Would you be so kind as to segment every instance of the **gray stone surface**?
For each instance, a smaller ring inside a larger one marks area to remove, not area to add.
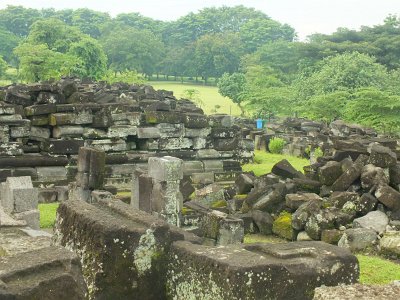
[[[347,248],[352,251],[359,251],[367,249],[376,246],[377,240],[377,234],[374,230],[370,229],[362,228],[357,228],[353,229],[346,229],[338,244],[339,247]]]
[[[389,219],[386,214],[380,211],[372,211],[362,217],[358,218],[356,218],[353,222],[353,227],[356,228],[363,228],[372,229],[378,233],[382,233],[386,231],[386,228],[389,223]]]
[[[154,157],[149,158],[149,176],[157,180],[162,181],[172,181],[181,180],[183,177],[182,160],[174,157],[165,156],[160,158]]]

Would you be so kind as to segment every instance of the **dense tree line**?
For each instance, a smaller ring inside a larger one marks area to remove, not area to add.
[[[20,78],[26,81],[42,80],[70,75],[113,81],[122,74],[129,80],[140,80],[136,72],[146,77],[162,74],[166,76],[202,78],[206,82],[210,77],[219,78],[219,88],[221,93],[240,105],[243,112],[255,112],[266,117],[278,114],[295,114],[328,122],[340,118],[368,125],[389,132],[400,130],[400,118],[395,118],[400,112],[400,18],[390,15],[382,24],[357,30],[339,28],[333,35],[313,34],[306,43],[297,41],[294,29],[271,18],[262,12],[242,6],[214,8],[206,8],[196,13],[192,13],[170,22],[159,21],[134,13],[120,14],[113,18],[108,14],[87,9],[65,10],[44,9],[40,10],[30,9],[19,6],[9,6],[0,11],[0,77],[9,65],[18,68]]]

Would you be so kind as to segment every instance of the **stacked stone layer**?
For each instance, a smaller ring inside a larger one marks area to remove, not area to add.
[[[106,183],[128,188],[133,167],[142,164],[146,164],[149,157],[170,155],[184,160],[184,176],[191,176],[193,183],[198,184],[219,181],[232,181],[241,170],[239,161],[251,160],[254,146],[252,141],[244,138],[244,132],[236,125],[233,117],[226,115],[205,116],[203,111],[188,100],[177,100],[170,91],[155,91],[152,87],[121,84],[107,85],[103,83],[83,82],[70,79],[64,79],[58,82],[11,86],[0,88],[0,182],[11,176],[31,176],[35,184],[44,183],[53,183],[63,185],[74,180],[77,170],[76,163],[79,147],[92,147],[106,152]]]

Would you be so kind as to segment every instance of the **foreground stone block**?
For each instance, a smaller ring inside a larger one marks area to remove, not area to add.
[[[171,299],[249,299],[312,299],[315,287],[326,285],[348,284],[357,282],[359,274],[358,260],[346,250],[320,242],[299,242],[283,244],[251,244],[243,246],[215,247],[197,245],[182,241],[173,243],[168,266],[167,295]]]
[[[0,299],[56,299],[61,300],[78,299],[85,299],[85,295],[87,290],[81,271],[79,259],[75,254],[60,247],[47,247],[41,249],[23,253],[8,257],[0,257]]]
[[[108,201],[100,200],[98,204],[92,205],[82,201],[68,201],[61,203],[58,211],[55,229],[55,242],[77,253],[82,262],[82,270],[89,288],[89,299],[165,299],[166,253],[172,241],[185,239],[183,234],[171,229],[167,223],[146,213],[133,209],[128,205],[120,201]]]

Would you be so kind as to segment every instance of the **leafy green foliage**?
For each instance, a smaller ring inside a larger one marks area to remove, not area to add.
[[[201,98],[200,95],[200,91],[196,89],[191,88],[189,89],[185,89],[182,94],[182,97],[186,99],[190,100],[196,103],[200,108],[204,107],[204,103]]]
[[[270,140],[268,147],[271,153],[276,154],[282,154],[285,144],[286,146],[286,142],[284,139],[277,137],[275,137]]]
[[[245,75],[241,73],[234,73],[232,74],[224,73],[218,82],[218,89],[219,93],[223,96],[228,97],[235,103],[237,103],[242,110],[242,116],[244,112],[241,103],[243,100],[243,93],[245,89],[246,81]]]
[[[146,80],[139,74],[135,71],[131,71],[115,72],[108,70],[101,80],[103,80],[111,84],[117,83],[120,82],[131,84],[142,84],[146,82]]]
[[[5,75],[7,68],[7,64],[0,55],[0,78],[1,78]]]
[[[367,89],[362,89],[353,94],[353,98],[346,107],[344,114],[344,119],[367,126],[373,127],[383,132],[388,133],[398,132],[400,129],[400,95],[391,95],[388,93],[372,88]]]

